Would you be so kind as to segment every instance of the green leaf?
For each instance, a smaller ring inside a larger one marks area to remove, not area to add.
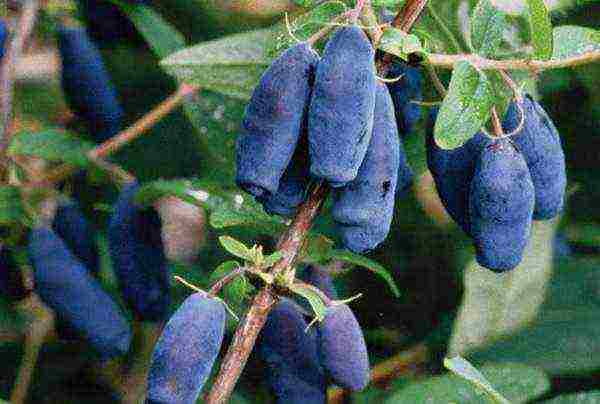
[[[323,321],[327,310],[327,308],[318,293],[313,290],[302,285],[296,284],[292,284],[289,289],[294,293],[305,298],[308,301],[312,308],[316,318],[319,322]]]
[[[162,60],[161,65],[167,72],[183,82],[197,85],[202,88],[218,92],[229,96],[248,100],[261,75],[270,63],[270,59],[265,52],[266,45],[271,33],[269,29],[264,29],[228,36],[181,50]]]
[[[157,57],[163,58],[185,47],[186,43],[183,35],[179,32],[150,7],[142,4],[134,4],[112,0],[114,2],[118,4],[121,9],[133,23],[138,31],[150,46]]]
[[[49,129],[44,131],[38,132],[22,131],[15,135],[8,149],[8,153],[12,155],[26,155],[39,157],[52,162],[63,162],[77,166],[85,167],[90,163],[87,154],[94,146],[91,142],[85,141],[71,134],[62,131]]]
[[[249,248],[239,241],[229,236],[220,236],[219,241],[222,246],[226,250],[231,254],[235,256],[250,262],[254,262],[255,256],[254,252]]]
[[[250,296],[254,289],[254,288],[244,275],[240,275],[226,285],[223,289],[223,293],[226,301],[230,304],[237,306]],[[234,270],[240,267],[240,264],[236,261],[226,261],[221,264],[214,270],[210,276],[210,282],[214,284],[216,282],[226,276]]]
[[[473,259],[466,268],[464,274],[464,291],[463,301],[458,312],[448,350],[450,356],[465,354],[524,327],[537,316],[546,294],[546,287],[552,275],[552,248],[557,221],[537,221],[533,223],[531,238],[520,265],[511,272],[504,274],[497,274],[482,267]]]
[[[25,212],[23,208],[19,188],[11,185],[0,185],[0,225],[9,225],[17,223],[21,223],[25,215]]]
[[[600,31],[585,27],[565,25],[557,27],[553,30],[554,46],[552,55],[552,59],[559,60],[581,55],[593,51],[600,51]]]
[[[414,53],[422,54],[425,52],[418,37],[412,34],[408,34],[396,28],[389,28],[384,31],[378,46],[381,50],[399,57],[407,62],[408,58],[408,55]]]
[[[560,261],[551,280],[546,282],[545,288],[536,285],[535,277],[520,296],[515,297],[521,304],[515,304],[508,315],[518,315],[517,310],[528,310],[528,294],[539,295],[543,289],[545,299],[535,319],[524,328],[503,337],[495,342],[489,343],[468,355],[469,360],[476,364],[492,360],[498,362],[518,362],[543,369],[552,375],[567,374],[580,374],[597,370],[600,366],[600,346],[597,339],[600,334],[600,324],[597,320],[600,307],[600,258],[589,256]],[[539,253],[550,247],[538,246]],[[524,267],[519,269],[529,270],[532,268]],[[486,289],[479,293],[487,293]]]
[[[550,400],[543,401],[543,403],[550,404],[600,404],[600,391],[592,391],[590,392],[581,392],[572,394],[562,395],[554,398]]]
[[[553,47],[553,32],[549,12],[543,0],[527,0],[528,10],[528,19],[531,31],[532,43],[534,50],[533,54],[536,59],[543,60],[547,60],[552,57]]]
[[[257,209],[237,208],[226,205],[216,210],[210,215],[209,222],[212,227],[219,229],[241,226],[252,227],[259,231],[263,232],[270,235],[278,235],[286,228],[285,224],[277,218],[269,215]]]
[[[150,206],[158,199],[168,196],[173,196],[192,204],[199,205],[200,203],[197,199],[190,194],[190,181],[184,180],[158,180],[142,185],[135,196],[135,202],[140,205],[145,207]]]
[[[485,393],[478,387],[460,377],[450,373],[442,376],[433,377],[420,382],[413,383],[404,388],[395,391],[384,403],[391,404],[438,403],[455,403],[486,404],[493,403]],[[514,363],[506,364],[490,364],[481,367],[481,375],[501,394],[511,403],[526,403],[548,391],[550,387],[550,383],[546,375],[538,369]]]
[[[279,251],[277,251],[272,254],[264,258],[263,267],[268,268],[272,266],[277,262],[283,258],[283,254]]]
[[[292,19],[288,27],[285,20],[273,27],[267,46],[266,53],[271,58],[275,58],[288,48],[294,45],[299,41],[305,41],[328,24],[334,18],[347,10],[346,6],[342,1],[326,1],[311,10]]]
[[[329,257],[332,259],[338,260],[353,264],[370,270],[385,280],[395,297],[400,297],[400,292],[392,277],[386,269],[378,263],[363,256],[347,250],[332,250]]]
[[[490,57],[495,55],[499,48],[503,37],[503,32],[507,26],[506,21],[505,14],[494,6],[490,0],[480,0],[474,10],[471,19],[471,45],[476,53],[484,57]]]
[[[510,404],[510,402],[494,389],[492,385],[481,372],[478,371],[475,367],[462,357],[456,355],[456,357],[444,359],[444,366],[450,371],[475,385],[477,387],[485,391],[489,395],[491,399],[500,404]]]
[[[461,61],[455,66],[450,83],[448,93],[441,106],[435,123],[434,134],[436,143],[443,149],[453,149],[459,147],[468,141],[485,123],[489,117],[495,98],[492,84],[483,71],[479,71],[467,61]]]

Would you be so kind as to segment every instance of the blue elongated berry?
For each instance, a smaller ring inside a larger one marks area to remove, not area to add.
[[[314,89],[309,112],[309,145],[311,164],[311,172],[314,176],[325,179],[334,187],[342,186],[356,178],[370,142],[375,106],[375,90],[376,86],[374,62],[374,50],[365,33],[355,25],[338,29],[328,42],[316,70]]]
[[[515,268],[521,260],[530,235],[535,196],[533,183],[526,163],[522,155],[509,141],[499,140],[484,148],[476,164],[475,173],[470,189],[469,208],[472,235],[476,249],[476,258],[480,265],[497,272],[503,272]]]
[[[57,208],[52,227],[57,234],[65,243],[73,254],[77,257],[92,274],[97,275],[99,270],[99,258],[98,249],[96,243],[96,232],[88,222],[76,201],[72,200],[62,201]]]
[[[58,30],[58,43],[62,64],[62,75],[61,79],[63,90],[69,105],[73,112],[85,121],[91,135],[98,142],[103,142],[120,131],[123,117],[123,111],[116,96],[116,92],[108,73],[104,65],[99,51],[91,41],[84,29],[80,28],[71,28],[61,26]]]
[[[296,212],[298,207],[305,201],[307,193],[307,189],[310,177],[307,147],[301,139],[291,161],[280,180],[278,189],[274,194],[268,193],[258,198],[267,213],[271,214],[275,214],[286,217],[292,217]]]
[[[8,36],[8,30],[4,21],[5,20],[0,20],[0,62],[3,58],[5,53],[6,44],[6,40]]]
[[[468,215],[470,185],[474,176],[476,162],[484,147],[490,144],[490,139],[482,132],[476,133],[470,140],[460,147],[450,150],[442,149],[435,143],[433,131],[435,121],[437,117],[438,108],[433,108],[430,113],[430,118],[427,125],[426,134],[427,164],[434,180],[437,192],[447,212],[466,234],[470,234],[469,213]]]
[[[242,132],[237,142],[237,183],[247,191],[257,197],[277,192],[280,180],[292,158],[296,146],[305,127],[307,108],[311,92],[310,84],[318,58],[308,43],[301,43],[287,50],[275,60],[261,78],[260,82],[255,89],[250,102],[246,109],[242,125]]]
[[[355,391],[359,391],[365,388],[369,382],[370,374],[368,355],[365,340],[360,326],[350,308],[344,304],[329,307],[324,319],[319,326],[321,363],[334,382],[342,387]]]
[[[7,246],[0,246],[0,294],[12,302],[21,300],[29,295],[29,291],[25,287],[21,271],[13,257],[13,253]]]
[[[226,315],[223,303],[202,293],[195,293],[187,298],[168,321],[155,347],[148,378],[147,403],[174,404],[191,404],[195,403],[210,373],[220,349],[223,339],[225,327]]]
[[[535,205],[533,218],[537,220],[547,220],[555,217],[563,210],[567,179],[566,175],[565,158],[558,131],[549,117],[539,103],[528,95],[523,98],[522,106],[524,113],[524,123],[522,129],[511,138],[513,140],[522,154],[528,166],[535,189]],[[503,124],[505,131],[509,132],[517,129],[521,121],[521,114],[516,102],[512,102],[507,111]]]
[[[397,79],[399,80],[387,84],[394,103],[396,121],[400,135],[405,136],[411,132],[421,116],[421,106],[414,101],[419,102],[423,100],[422,87],[422,75],[419,68],[410,66],[402,62],[397,62],[392,65],[388,74],[388,78]]]
[[[392,221],[399,173],[403,173],[406,177],[399,180],[403,184],[412,181],[412,172],[408,166],[403,148],[399,141],[398,132],[394,118],[393,104],[387,87],[382,83],[377,83],[377,99],[373,130],[369,147],[361,166],[355,179],[343,187],[333,190],[333,206],[332,215],[339,227],[344,245],[354,251],[360,252],[374,248],[386,238]]]
[[[259,348],[260,355],[266,363],[267,373],[267,383],[276,395],[278,403],[301,404],[299,403],[320,404],[326,403],[326,378],[320,363],[318,352],[316,330],[307,328],[307,324],[303,316],[293,302],[283,298],[271,312],[261,333]]]
[[[110,219],[107,235],[110,255],[120,288],[126,301],[138,319],[145,321],[161,321],[167,318],[170,301],[169,269],[162,244],[160,218],[155,210],[151,208],[143,209],[134,203],[134,197],[140,187],[136,181],[125,186],[119,196]]]
[[[35,287],[42,300],[55,311],[59,319],[64,322],[81,337],[88,341],[104,360],[123,355],[128,351],[131,338],[131,332],[127,321],[114,301],[100,286],[80,261],[71,253],[61,238],[48,227],[37,227],[32,229],[29,238],[28,253],[34,269]]]

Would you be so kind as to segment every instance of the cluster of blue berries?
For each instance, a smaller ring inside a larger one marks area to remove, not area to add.
[[[350,308],[345,304],[334,305],[329,307],[323,321],[314,327],[309,328],[302,307],[291,300],[282,299],[270,313],[258,345],[259,352],[266,365],[267,383],[276,396],[278,403],[301,404],[321,404],[326,402],[326,390],[330,381],[344,388],[354,391],[365,389],[370,377],[368,356],[365,341],[360,327]],[[307,282],[321,289],[330,299],[336,299],[336,293],[330,277],[325,268],[308,266],[300,277]]]
[[[427,137],[427,161],[440,197],[449,214],[474,241],[479,264],[496,272],[508,271],[516,267],[521,261],[530,236],[532,220],[547,220],[556,217],[563,209],[566,185],[565,159],[557,129],[541,106],[527,94],[522,100],[513,101],[508,109],[502,126],[505,132],[514,134],[507,138],[493,139],[480,132],[459,148],[452,150],[445,150],[438,147],[433,138],[433,123],[437,115],[437,110],[432,111]]]
[[[320,58],[307,42],[293,46],[276,59],[262,77],[252,96],[246,111],[237,145],[237,183],[261,202],[267,212],[288,217],[292,216],[305,199],[311,178],[325,180],[333,189],[333,216],[345,247],[355,252],[362,252],[373,249],[385,239],[390,229],[396,195],[410,186],[413,175],[398,135],[408,133],[420,116],[420,106],[409,101],[421,99],[421,78],[418,69],[396,64],[389,75],[397,74],[399,80],[388,85],[377,81],[374,62],[375,52],[365,33],[356,26],[342,27],[330,38]]]

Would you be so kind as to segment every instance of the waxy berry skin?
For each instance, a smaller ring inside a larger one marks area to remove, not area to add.
[[[511,137],[527,163],[535,189],[535,205],[533,217],[536,220],[547,220],[556,217],[563,209],[567,182],[566,173],[565,158],[558,131],[552,121],[539,103],[526,94],[521,104],[524,114],[524,121],[522,129]],[[503,124],[505,132],[511,132],[518,128],[522,118],[520,110],[514,100],[509,106]]]
[[[315,81],[309,112],[308,130],[311,165],[310,169],[313,176],[327,180],[332,187],[342,186],[355,179],[370,143],[375,107],[375,89],[376,85],[374,61],[374,50],[365,33],[355,25],[338,29],[328,42],[316,70]]]
[[[107,233],[109,251],[112,261],[114,271],[124,298],[133,312],[137,319],[144,321],[162,321],[166,319],[170,302],[170,284],[169,279],[170,273],[162,242],[161,223],[157,212],[152,208],[142,208],[134,202],[134,198],[139,188],[138,182],[132,182],[123,188],[114,206],[114,210],[111,216]]]
[[[267,383],[277,397],[277,402],[281,404],[299,404],[303,403],[316,404],[322,404],[326,402],[326,377],[320,362],[318,351],[318,338],[315,328],[307,329],[308,324],[294,303],[286,299],[282,299],[269,314],[266,324],[261,333],[259,347],[259,352],[266,365],[266,376]]]
[[[90,134],[96,142],[103,142],[112,137],[122,129],[123,111],[117,98],[115,89],[102,60],[101,54],[84,29],[60,26],[58,30],[58,46],[62,62],[62,70],[61,83],[68,104],[75,114],[85,121]]]
[[[495,272],[504,272],[515,268],[521,261],[530,236],[535,197],[533,183],[526,163],[520,152],[506,139],[501,139],[484,148],[476,164],[475,173],[470,189],[469,210],[472,236],[476,247],[476,257],[479,264]]]
[[[470,234],[470,224],[468,211],[470,186],[474,176],[476,163],[484,147],[490,144],[491,140],[482,132],[477,133],[468,141],[460,147],[450,150],[440,148],[435,142],[433,131],[435,121],[437,117],[438,109],[436,108],[431,111],[426,132],[427,164],[434,180],[439,197],[447,212],[458,225],[462,228],[465,233]]]
[[[382,83],[377,83],[377,89],[376,108],[372,135],[368,150],[355,179],[344,186],[333,190],[333,204],[332,215],[339,229],[344,246],[355,252],[363,252],[374,248],[387,238],[393,216],[399,173],[405,176],[399,180],[403,185],[412,180],[412,172],[408,166],[406,156],[399,140],[398,132],[394,118],[393,104],[387,87]]]
[[[147,403],[176,404],[192,404],[196,402],[205,383],[209,376],[222,344],[225,329],[226,313],[223,303],[202,293],[195,293],[187,298],[168,321],[155,347],[148,378]]]
[[[322,365],[336,384],[353,391],[362,391],[367,385],[370,378],[369,360],[365,341],[361,328],[350,308],[345,303],[329,307],[322,323],[318,326],[320,341],[319,351]]]
[[[35,286],[36,291],[44,302],[55,311],[59,319],[67,324],[71,330],[89,342],[103,360],[124,355],[128,351],[131,340],[131,331],[127,321],[114,301],[100,286],[96,279],[92,277],[83,264],[69,250],[67,246],[51,228],[41,226],[32,229],[29,238],[28,252],[34,270]]]
[[[306,115],[311,93],[311,83],[318,60],[318,56],[307,43],[301,43],[287,50],[275,60],[261,78],[246,109],[242,125],[242,132],[237,141],[237,170],[236,181],[240,187],[256,197],[264,197],[274,194],[278,191],[280,180],[291,160],[301,135],[306,130]]]

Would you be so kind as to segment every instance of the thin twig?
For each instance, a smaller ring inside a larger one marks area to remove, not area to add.
[[[3,157],[10,140],[11,135],[14,85],[15,67],[22,54],[24,46],[34,27],[39,8],[39,4],[38,0],[28,0],[23,3],[21,14],[19,19],[17,31],[10,44],[8,51],[0,68],[0,156],[2,165],[6,163]]]
[[[129,183],[135,180],[135,176],[130,173],[121,167],[117,164],[112,163],[99,157],[91,157],[90,159],[93,164],[110,174],[114,181],[124,184]]]
[[[238,267],[225,276],[220,279],[213,285],[209,291],[210,295],[214,296],[218,295],[223,288],[224,287],[236,278],[246,272],[246,267]]]
[[[236,331],[232,342],[222,363],[218,375],[206,400],[207,404],[219,404],[226,403],[234,388],[253,348],[257,337],[265,323],[269,312],[278,300],[278,296],[273,291],[271,285],[266,285],[255,297],[250,309]],[[293,265],[303,246],[307,234],[320,209],[321,205],[329,190],[325,184],[318,184],[306,202],[301,206],[297,215],[288,229],[279,239],[277,249],[284,256],[271,269],[272,273],[277,274],[281,273]]]
[[[407,1],[403,7],[393,20],[391,26],[406,32],[409,32],[418,19],[426,5],[428,0],[410,0],[412,1]],[[378,67],[379,76],[384,77],[386,76],[393,60],[394,56],[388,53],[386,53]]]
[[[129,127],[121,132],[88,152],[89,159],[93,161],[99,158],[106,158],[119,150],[123,147],[139,137],[155,125],[197,91],[197,87],[183,83],[180,86],[177,91]],[[42,177],[27,185],[30,186],[36,186],[50,184],[62,181],[80,170],[81,169],[67,164],[63,164],[49,171]]]
[[[453,69],[458,62],[467,61],[482,70],[523,70],[535,72],[545,70],[572,67],[595,62],[600,61],[600,51],[590,51],[572,57],[561,59],[540,60],[518,59],[492,60],[473,54],[458,54],[454,55],[440,54],[427,54],[428,63],[434,66],[447,69]]]
[[[447,90],[437,74],[435,67],[429,64],[425,64],[426,68],[431,79],[439,95],[443,98],[447,95]]]

